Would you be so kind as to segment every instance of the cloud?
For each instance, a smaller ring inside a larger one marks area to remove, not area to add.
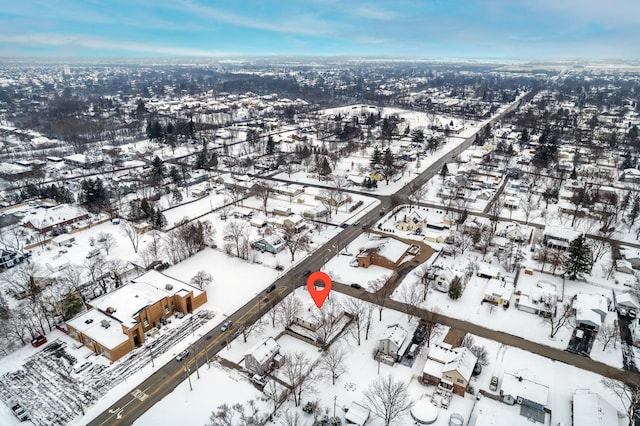
[[[202,57],[225,56],[232,56],[237,55],[234,53],[208,50],[196,48],[173,46],[148,44],[124,41],[110,40],[101,39],[86,35],[75,34],[37,33],[26,35],[12,35],[0,34],[0,43],[30,46],[56,46],[76,49],[81,48],[97,50],[117,51],[121,51],[141,53],[148,53],[173,56],[198,56]]]

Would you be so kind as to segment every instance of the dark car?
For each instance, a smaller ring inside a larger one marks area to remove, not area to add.
[[[361,289],[363,287],[360,284],[356,283],[352,283],[350,286],[353,288],[357,289]]]
[[[274,289],[275,291],[276,286],[277,285],[273,284],[271,286],[267,288],[266,293],[269,293],[273,291]]]
[[[303,274],[306,278],[307,277],[311,274],[311,270],[305,270]]]

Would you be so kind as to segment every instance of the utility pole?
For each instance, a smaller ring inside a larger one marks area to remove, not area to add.
[[[184,369],[185,375],[187,376],[191,392],[193,390],[192,385],[190,378],[190,370],[188,366],[187,365]]]
[[[149,350],[149,354],[151,359],[152,367],[155,367],[154,362],[153,354],[151,348],[151,346],[147,346]]]

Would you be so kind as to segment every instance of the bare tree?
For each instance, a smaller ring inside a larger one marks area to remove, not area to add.
[[[402,414],[411,408],[412,404],[411,399],[407,390],[407,385],[401,381],[394,379],[392,375],[387,375],[378,378],[370,384],[364,395],[368,405],[371,410],[384,421],[384,425],[387,426]]]
[[[422,298],[420,292],[415,285],[406,284],[402,287],[399,292],[400,300],[403,304],[403,308],[406,314],[409,322],[416,315],[419,310],[419,306],[422,301]]]
[[[337,331],[344,311],[339,303],[330,298],[330,299],[325,302],[321,309],[314,310],[312,315],[317,325],[315,332],[316,341],[325,348],[329,345],[332,338]]]
[[[288,249],[291,256],[292,263],[295,259],[295,253],[301,250],[307,250],[309,246],[309,238],[306,233],[302,233],[298,232],[292,227],[286,227],[283,236],[284,245]]]
[[[284,413],[281,420],[281,424],[284,426],[301,426],[303,421],[301,417],[300,416],[298,411],[294,411],[290,410]]]
[[[263,210],[266,216],[267,212],[267,206],[268,202],[275,190],[275,186],[272,182],[268,181],[263,181],[253,186],[252,191],[254,195],[261,200],[263,206]]]
[[[253,333],[259,333],[260,331],[263,327],[262,317],[261,316],[258,320],[250,324],[245,324],[240,328],[240,332],[242,333],[244,343],[246,343],[249,336]]]
[[[236,403],[230,406],[226,403],[219,406],[216,412],[213,411],[206,426],[250,426],[260,424],[264,421],[259,414],[258,408],[254,400],[249,400],[247,406],[240,403]]]
[[[324,354],[320,361],[321,368],[325,370],[332,378],[332,385],[335,385],[336,380],[343,374],[346,372],[345,360],[346,352],[341,346],[338,346],[334,345],[324,352]]]
[[[123,220],[120,225],[123,230],[125,234],[129,239],[132,244],[135,253],[137,254],[139,245],[142,238],[142,234],[135,225],[131,222]]]
[[[366,316],[366,302],[357,298],[347,298],[343,305],[345,310],[353,319],[353,323],[349,329],[349,333],[354,337],[359,346],[361,343],[361,333],[365,326]]]
[[[264,394],[272,404],[272,412],[270,416],[271,417],[275,416],[276,412],[281,405],[286,401],[287,395],[286,389],[277,382],[271,378],[267,383],[263,390]]]
[[[625,383],[609,378],[602,378],[601,382],[605,387],[613,392],[620,400],[626,411],[630,424],[637,424],[638,416],[640,413],[640,386]]]
[[[435,279],[435,275],[430,265],[424,264],[417,270],[416,274],[419,280],[423,287],[422,294],[422,301],[426,301],[427,296],[431,285]]]
[[[225,249],[230,253],[235,250],[236,256],[242,259],[247,259],[249,252],[249,230],[246,222],[233,220],[224,226],[224,238],[231,243],[225,245]]]
[[[544,322],[550,326],[550,338],[554,338],[558,331],[565,326],[571,317],[572,311],[570,302],[559,304],[556,299],[556,295],[547,295],[543,297],[545,305],[551,306],[555,308],[551,314],[543,318]]]
[[[489,357],[488,352],[484,346],[475,344],[475,340],[471,334],[466,334],[462,342],[461,346],[465,347],[471,351],[475,355],[477,359],[477,363],[478,363],[484,366],[488,365],[489,361]]]
[[[368,282],[368,288],[372,295],[372,299],[377,306],[379,313],[379,321],[382,321],[382,312],[385,306],[387,296],[386,292],[384,288],[386,282],[383,278],[379,278]]]
[[[296,296],[292,294],[285,298],[276,308],[280,320],[282,324],[285,328],[290,326],[294,322],[295,318],[299,315],[301,303],[300,299]]]
[[[612,342],[615,350],[617,341],[619,337],[619,327],[616,321],[613,323],[605,324],[601,326],[597,333],[596,337],[603,346],[603,352],[606,351],[607,346]]]
[[[442,311],[436,306],[426,312],[421,318],[421,323],[425,332],[425,338],[427,343],[427,347],[429,347],[431,342],[442,334],[442,332],[437,321],[437,317]]]
[[[117,241],[114,237],[113,234],[106,232],[102,232],[98,234],[98,243],[105,251],[108,256],[109,254],[110,249],[117,245]]]
[[[213,282],[213,278],[211,274],[208,273],[204,270],[200,270],[191,278],[190,283],[194,286],[201,290],[203,290],[209,285]]]
[[[304,352],[294,352],[292,353],[286,353],[285,358],[287,361],[281,369],[282,374],[284,379],[289,385],[294,399],[294,403],[296,407],[300,406],[302,401],[302,395],[304,391],[311,391],[316,378],[315,377],[311,370],[312,366],[312,362],[311,361]]]

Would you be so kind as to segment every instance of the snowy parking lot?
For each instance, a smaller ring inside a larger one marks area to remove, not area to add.
[[[67,425],[76,417],[84,414],[86,409],[97,401],[119,383],[124,381],[151,362],[151,356],[155,358],[171,350],[174,346],[208,322],[214,316],[211,311],[201,310],[198,314],[179,319],[173,319],[172,323],[147,335],[147,345],[138,348],[116,363],[109,365],[107,360],[88,351],[78,343],[74,345],[70,339],[56,339],[25,360],[21,367],[4,373],[0,381],[0,398],[9,407],[17,403],[26,408],[30,420],[36,425]]]

